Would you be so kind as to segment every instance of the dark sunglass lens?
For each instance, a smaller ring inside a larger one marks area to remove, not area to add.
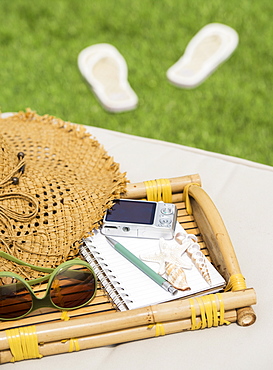
[[[50,292],[50,296],[53,303],[60,308],[73,308],[78,307],[85,304],[93,297],[96,287],[96,281],[92,271],[85,267],[81,265],[73,265],[73,266],[61,269],[52,282]]]
[[[26,314],[31,310],[32,306],[32,298],[30,293],[23,283],[15,279],[8,277],[0,277],[0,319],[12,319],[20,317]]]

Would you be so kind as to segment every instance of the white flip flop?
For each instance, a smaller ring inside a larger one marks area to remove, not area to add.
[[[168,69],[167,73],[167,77],[170,82],[180,87],[189,88],[193,88],[199,85],[222,63],[232,54],[238,45],[239,39],[237,32],[229,26],[217,23],[211,23],[202,28],[191,40],[187,46],[183,55],[173,66]]]
[[[128,81],[128,70],[126,61],[116,48],[112,45],[104,43],[90,46],[81,51],[78,57],[78,66],[81,73],[86,80],[104,108],[111,112],[120,112],[135,109],[138,103],[138,97],[131,87]]]

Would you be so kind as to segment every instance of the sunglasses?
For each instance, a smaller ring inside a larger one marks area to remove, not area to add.
[[[0,320],[13,320],[22,318],[33,311],[43,307],[52,307],[61,310],[71,310],[79,308],[89,303],[95,297],[97,286],[97,278],[91,266],[86,262],[78,258],[63,263],[54,269],[35,266],[22,261],[0,250],[0,256],[6,259],[21,265],[30,267],[34,270],[41,272],[50,273],[40,278],[27,281],[16,273],[4,271],[0,272]],[[36,296],[31,286],[43,282],[48,280],[46,291],[44,297],[40,298]]]

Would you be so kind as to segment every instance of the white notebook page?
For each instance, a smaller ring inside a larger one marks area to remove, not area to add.
[[[207,265],[211,279],[212,285],[207,283],[197,268],[195,267],[187,253],[182,254],[184,261],[192,265],[192,269],[184,269],[187,281],[191,290],[179,291],[174,295],[166,291],[114,249],[100,232],[95,231],[95,235],[85,240],[86,247],[90,249],[96,257],[98,262],[122,296],[127,306],[127,309],[133,309],[198,294],[200,295],[208,292],[214,292],[219,290],[225,285],[225,281],[222,277],[207,259]],[[151,253],[159,251],[159,240],[155,239],[129,238],[115,236],[113,238],[138,257],[144,254]],[[159,263],[143,261],[157,273],[159,268]],[[181,225],[177,222],[176,232],[183,230]],[[174,239],[166,242],[178,244]]]

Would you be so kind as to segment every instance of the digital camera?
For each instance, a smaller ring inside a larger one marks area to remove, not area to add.
[[[173,238],[176,225],[177,215],[177,210],[175,205],[170,203],[146,201],[138,200],[121,199],[116,200],[112,208],[108,210],[103,220],[102,231],[101,229],[102,234],[112,236],[121,236],[145,238],[159,239],[160,238],[169,239]]]

